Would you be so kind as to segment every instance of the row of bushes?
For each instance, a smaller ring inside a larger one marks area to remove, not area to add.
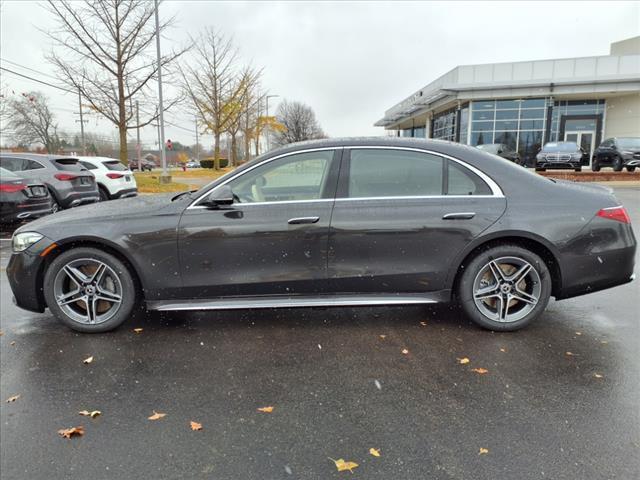
[[[213,158],[210,158],[206,159],[200,160],[200,166],[203,168],[208,168],[212,169],[215,168],[215,161]],[[228,166],[229,162],[228,159],[221,158],[220,160],[219,158],[219,164],[220,168],[224,168]]]

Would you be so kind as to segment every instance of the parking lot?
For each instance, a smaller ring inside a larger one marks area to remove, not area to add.
[[[168,314],[152,314],[132,320],[113,333],[97,335],[77,334],[60,325],[49,313],[33,314],[14,307],[4,269],[10,254],[10,241],[0,241],[0,302],[1,478],[104,478],[319,479],[352,477],[348,471],[338,472],[332,458],[355,462],[353,478],[380,479],[634,479],[640,470],[640,322],[638,282],[594,294],[551,304],[541,319],[524,330],[513,333],[490,333],[466,321],[455,307],[397,307],[266,310]],[[638,236],[640,187],[616,187],[616,194],[630,213]],[[85,434],[65,440],[57,430],[83,425]],[[95,418],[77,415],[83,410],[102,412]],[[167,414],[158,420],[148,420],[154,411]],[[190,421],[202,424],[202,430],[191,430]],[[370,448],[379,449],[380,456],[370,455]],[[271,413],[257,410],[273,406]]]

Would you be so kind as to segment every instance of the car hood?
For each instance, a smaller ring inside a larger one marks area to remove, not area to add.
[[[146,195],[85,205],[58,212],[31,222],[19,228],[16,232],[27,231],[35,231],[46,234],[46,230],[53,228],[58,229],[67,225],[105,224],[110,221],[135,221],[139,218],[153,215],[170,214],[183,210],[189,204],[181,199],[172,202],[171,199],[176,193],[158,195]]]

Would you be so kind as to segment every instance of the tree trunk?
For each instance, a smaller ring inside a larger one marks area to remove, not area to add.
[[[231,137],[231,151],[229,157],[230,166],[235,167],[237,164],[237,141],[236,134],[232,134]]]
[[[243,155],[244,161],[249,161],[250,159],[251,154],[250,153],[250,149],[251,145],[250,144],[250,140],[247,134],[245,134],[243,138],[244,140],[244,148]]]
[[[214,135],[214,166],[215,170],[219,170],[220,168],[220,134],[221,133],[217,132]]]
[[[127,132],[126,125],[121,125],[117,128],[119,128],[119,143],[120,141],[119,156],[120,160],[124,165],[128,165],[127,146]]]

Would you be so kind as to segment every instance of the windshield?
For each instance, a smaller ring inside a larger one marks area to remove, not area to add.
[[[112,160],[114,161],[108,161],[102,162],[105,167],[110,170],[117,171],[122,171],[127,170],[127,167],[120,162],[116,160]]]
[[[489,153],[496,153],[499,149],[499,145],[497,144],[486,144],[482,145],[478,145],[477,148],[481,150],[485,151]]]
[[[640,149],[640,138],[636,138],[631,137],[627,138],[618,138],[617,141],[619,147],[623,149]]]
[[[545,144],[542,151],[547,152],[575,152],[579,150],[578,144],[571,142],[550,142]]]

